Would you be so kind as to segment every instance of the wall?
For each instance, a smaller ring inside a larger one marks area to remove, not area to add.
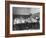
[[[0,38],[5,38],[4,36],[5,36],[5,0],[0,0]],[[46,35],[40,35],[40,36],[24,36],[24,37],[16,37],[16,38],[46,38]],[[45,0],[16,0],[16,1],[26,1],[26,2],[29,1],[29,2],[43,2],[46,3]],[[46,26],[45,26],[45,30],[46,30]],[[46,13],[45,13],[45,16],[46,16]],[[46,31],[45,31],[45,34],[46,34]],[[12,36],[11,38],[13,38]],[[46,17],[45,18],[46,19]],[[15,0],[14,0],[15,1]],[[45,21],[46,21],[46,20]],[[46,24],[45,24],[46,25]],[[10,38],[10,37],[9,38]],[[15,37],[14,38],[15,38]]]
[[[13,14],[25,15],[32,14],[40,12],[40,9],[39,8],[35,9],[37,8],[28,8],[22,7],[24,8],[18,7],[13,7]]]

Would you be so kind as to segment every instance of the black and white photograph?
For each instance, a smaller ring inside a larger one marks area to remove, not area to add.
[[[13,31],[18,30],[23,30],[36,29],[40,29],[40,22],[39,24],[40,20],[40,8],[33,8],[21,7],[13,7]]]
[[[11,26],[10,30],[13,31],[13,34],[18,33],[16,34],[21,33],[27,33],[28,31],[28,33],[32,32],[30,33],[34,32],[32,33],[37,32],[42,32],[42,6],[38,6],[28,5],[22,5],[14,4],[16,5],[12,4],[10,6],[10,17],[11,15],[10,20],[10,24],[11,24],[10,28]],[[12,32],[11,31],[11,33],[12,33]]]

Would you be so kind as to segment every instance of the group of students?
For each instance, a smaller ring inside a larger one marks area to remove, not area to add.
[[[28,22],[28,23],[39,22],[39,17],[36,17],[35,19],[31,16],[28,18],[24,19],[23,17],[17,18],[14,19],[14,24],[19,24],[23,23]]]

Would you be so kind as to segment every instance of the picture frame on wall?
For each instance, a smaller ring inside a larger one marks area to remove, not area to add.
[[[23,36],[27,36],[40,35],[44,35],[45,33],[45,11],[44,13],[45,10],[44,3],[40,3],[32,2],[27,2],[13,1],[6,1],[5,4],[5,36],[8,37],[14,37]]]

